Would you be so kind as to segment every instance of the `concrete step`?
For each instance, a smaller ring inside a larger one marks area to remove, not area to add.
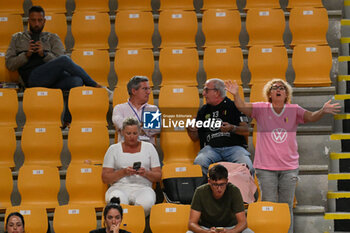
[[[294,212],[294,232],[297,233],[316,233],[328,231],[333,228],[332,227],[333,222],[328,220],[324,219],[325,208],[323,206],[303,205],[297,205],[293,212]]]

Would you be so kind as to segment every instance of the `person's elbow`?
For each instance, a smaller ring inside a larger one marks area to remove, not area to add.
[[[103,171],[101,176],[102,178],[102,182],[105,184],[110,184],[110,180],[108,175],[104,172]]]

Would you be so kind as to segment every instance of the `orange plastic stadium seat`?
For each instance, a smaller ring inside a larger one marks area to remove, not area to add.
[[[148,11],[152,11],[151,2],[151,0],[118,0],[118,11],[125,10],[131,10]]]
[[[48,218],[46,209],[42,207],[34,206],[12,206],[14,207],[9,207],[6,209],[5,216],[5,220],[9,214],[13,212],[18,212],[22,214],[25,222],[25,232],[46,233],[48,228]]]
[[[205,47],[212,46],[239,46],[240,44],[239,40],[239,36],[241,29],[241,19],[240,14],[238,10],[216,9],[209,9],[204,11],[203,15],[202,24],[202,29],[205,36]]]
[[[66,177],[66,185],[67,191],[69,195],[69,204],[90,205],[96,208],[102,208],[106,205],[105,200],[105,193],[107,190],[107,185],[103,183],[101,178],[102,170],[102,166],[98,166],[83,164],[70,164],[67,170]]]
[[[83,164],[86,160],[90,160],[92,164],[102,164],[103,162],[104,156],[109,146],[109,136],[107,127],[104,125],[91,125],[87,124],[83,125],[76,124],[71,126],[68,136],[68,147],[71,154],[71,164]]]
[[[18,101],[17,92],[13,89],[1,89],[0,92],[0,126],[3,127],[9,127],[16,128],[17,126],[16,120],[16,116],[18,109]]]
[[[26,88],[23,95],[23,110],[26,116],[26,120],[25,125],[27,126],[31,125],[54,126],[61,127],[61,117],[63,109],[63,95],[61,89],[55,89],[47,88],[35,87],[33,88]]]
[[[4,0],[0,0],[0,15],[1,13],[18,14],[23,14],[23,6],[24,0],[14,0],[10,1]]]
[[[99,1],[93,0],[75,0],[75,13],[78,12],[86,11],[95,12],[109,12],[109,0],[97,0]]]
[[[44,165],[48,166],[61,167],[60,155],[63,147],[63,140],[62,133],[61,129],[57,126],[39,125],[26,125],[23,129],[21,144],[25,159],[24,162],[25,165]]]
[[[292,59],[292,63],[295,73],[294,86],[300,87],[301,86],[331,86],[330,73],[332,66],[332,55],[331,48],[328,46],[302,45],[298,45],[294,47]]]
[[[328,15],[327,10],[324,8],[302,7],[304,8],[297,7],[290,10],[289,24],[290,30],[292,34],[292,38],[291,47],[300,44],[306,44],[325,45],[329,44],[327,42],[326,36],[328,28]]]
[[[117,75],[118,80],[117,87],[125,88],[127,84],[132,77],[136,75],[146,76],[149,80],[150,86],[153,86],[152,81],[152,76],[154,69],[154,60],[153,51],[150,49],[129,49],[124,48],[116,50],[116,53],[114,65],[115,71]]]
[[[11,169],[7,167],[2,167],[1,165],[0,170],[0,210],[3,210],[7,208],[12,206],[11,200],[11,196],[13,188],[13,181]]]
[[[134,10],[130,10],[126,11],[118,11],[116,15],[115,27],[115,31],[118,38],[118,43],[117,48],[153,48],[152,41],[152,37],[154,30],[154,24],[152,12],[145,12]]]
[[[0,50],[2,51],[6,51],[10,43],[12,35],[17,32],[19,32],[23,31],[23,24],[22,17],[23,16],[19,15],[4,13],[0,13],[0,29],[1,27],[0,34]]]
[[[196,47],[195,39],[197,32],[197,28],[198,26],[196,13],[194,11],[172,10],[165,10],[160,12],[159,17],[158,29],[161,36],[161,48],[170,47]]]
[[[283,233],[287,233],[289,229],[290,225],[290,213],[289,208],[287,203],[260,202],[256,202],[250,204],[248,208],[247,217],[247,222],[250,229],[256,233],[269,233],[274,232]]]
[[[106,118],[109,107],[108,95],[107,91],[103,88],[97,88],[85,86],[80,87],[76,87],[71,89],[70,91],[68,104],[72,117],[72,125],[77,124],[98,125],[107,126]]]
[[[311,7],[320,8],[324,7],[322,1],[323,0],[289,0],[288,3],[287,9],[289,10],[293,8],[300,7]]]
[[[282,9],[258,8],[248,9],[246,21],[246,28],[249,35],[249,42],[247,46],[264,45],[284,46],[283,35],[285,28],[285,18],[284,13]]]
[[[5,167],[14,168],[15,166],[14,159],[14,155],[16,148],[16,138],[15,131],[13,127],[0,127],[0,142],[1,154],[0,167]]]
[[[173,9],[186,10],[194,10],[193,1],[194,0],[176,0],[178,1],[170,0],[160,0],[160,11],[165,10]]]
[[[108,49],[109,47],[108,40],[111,29],[110,19],[108,13],[97,13],[96,11],[92,12],[84,12],[78,11],[73,14],[72,19],[71,28],[75,43],[74,44],[74,49],[87,48],[92,49],[90,48],[99,49]]]
[[[45,18],[46,20],[44,30],[48,32],[55,33],[58,35],[63,43],[63,45],[67,34],[67,25],[66,16],[65,14],[61,14],[51,13],[49,12],[45,14]]]
[[[171,48],[170,47],[161,49],[159,57],[159,69],[162,75],[162,86],[167,85],[176,85],[197,86],[197,74],[199,67],[199,59],[197,50],[194,48]]]
[[[163,232],[172,233],[176,233],[185,232],[189,229],[187,228],[190,211],[190,205],[183,205],[167,203],[163,203],[161,204],[157,204],[152,207],[150,215],[150,228],[153,233],[165,233]]]
[[[203,5],[202,10],[215,9],[238,9],[237,6],[236,1],[232,0],[203,0]]]
[[[267,101],[264,96],[263,91],[264,85],[265,87],[266,82],[257,82],[252,84],[250,94],[250,102],[265,102]]]
[[[248,60],[248,67],[251,73],[251,77],[250,84],[251,85],[257,82],[266,82],[274,78],[279,78],[285,80],[287,68],[288,68],[288,58],[287,51],[285,47],[275,47],[267,45],[260,45],[258,46],[254,46],[249,49]]]
[[[52,167],[35,165],[29,165],[25,166],[22,166],[19,170],[17,186],[18,184],[18,190],[21,196],[21,205],[31,205],[40,206],[47,209],[53,209],[58,206],[58,202],[57,198],[60,188],[60,178],[58,169],[56,167]]]
[[[32,0],[32,4],[37,6],[41,6],[44,8],[45,12],[56,13],[66,13],[66,0],[49,0],[51,1],[43,0]]]
[[[134,233],[143,233],[145,228],[145,215],[144,210],[142,206],[131,205],[121,204],[121,205],[123,209],[123,218],[122,225],[120,228],[128,231]]]
[[[5,48],[2,52],[0,49],[0,83],[3,82],[18,83],[19,81],[19,75],[17,71],[11,71],[7,69],[5,62],[5,56],[6,52]]]
[[[96,229],[97,225],[96,214],[95,210],[92,206],[78,205],[61,205],[63,206],[58,206],[55,210],[53,221],[53,228],[55,233],[89,233],[91,230]]]
[[[107,50],[98,50],[94,49],[90,48],[92,49],[81,49],[73,50],[71,56],[72,60],[84,69],[89,75],[94,80],[101,85],[105,86],[109,86],[108,81],[108,77],[110,70],[110,59],[109,54]]]
[[[263,0],[265,1],[257,0],[247,0],[246,3],[245,10],[249,10],[255,8],[281,8],[279,2],[279,0]]]

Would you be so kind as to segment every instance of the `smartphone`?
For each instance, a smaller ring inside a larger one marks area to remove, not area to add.
[[[217,232],[221,232],[225,229],[222,227],[216,227],[215,230]]]
[[[31,36],[31,41],[32,39],[34,43],[40,40],[40,34],[38,33],[32,33]]]
[[[141,166],[141,162],[140,161],[138,162],[134,162],[133,165],[133,169],[137,171]]]

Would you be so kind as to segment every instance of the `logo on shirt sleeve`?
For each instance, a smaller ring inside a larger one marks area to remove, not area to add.
[[[278,143],[282,143],[286,141],[288,135],[286,130],[282,128],[276,128],[278,129],[274,129],[271,133],[271,136],[274,142]]]

